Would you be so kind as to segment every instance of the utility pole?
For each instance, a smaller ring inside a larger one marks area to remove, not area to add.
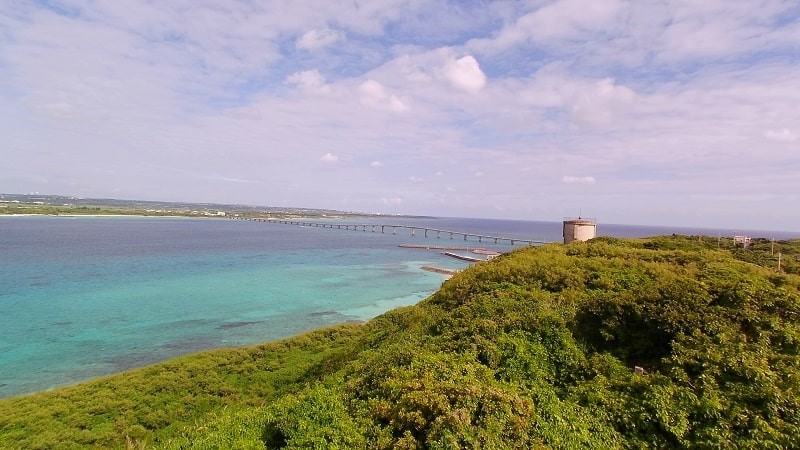
[[[782,255],[780,251],[778,254],[778,272],[781,272],[781,259]]]

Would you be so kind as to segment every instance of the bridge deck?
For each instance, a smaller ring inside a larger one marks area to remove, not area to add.
[[[451,240],[455,236],[461,236],[465,242],[470,238],[477,239],[478,242],[491,241],[495,243],[509,243],[513,245],[516,243],[531,245],[542,245],[547,243],[545,241],[506,237],[502,236],[488,235],[418,226],[395,224],[346,224],[326,223],[308,222],[300,220],[274,219],[262,218],[244,218],[235,216],[230,219],[271,223],[275,223],[300,226],[352,230],[356,231],[360,230],[366,232],[368,228],[372,232],[379,230],[384,234],[386,229],[391,229],[394,235],[398,229],[411,230],[411,236],[415,236],[417,232],[422,232],[426,238],[431,233],[436,233],[436,237],[440,238],[442,234],[447,234]]]

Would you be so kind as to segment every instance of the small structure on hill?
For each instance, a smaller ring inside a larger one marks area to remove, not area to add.
[[[584,218],[579,217],[577,218],[566,218],[563,222],[563,234],[564,244],[567,244],[573,241],[586,241],[595,237],[597,224],[596,219]]]
[[[751,238],[749,236],[741,235],[735,235],[733,239],[734,246],[737,246],[741,245],[742,247],[746,249],[750,246],[751,242]]]

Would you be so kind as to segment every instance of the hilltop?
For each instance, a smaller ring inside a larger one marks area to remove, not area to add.
[[[718,248],[718,240],[673,236],[630,240],[599,238],[589,242],[521,249],[469,268],[445,282],[439,291],[417,305],[391,311],[363,325],[344,325],[261,346],[207,352],[50,392],[0,401],[0,448],[154,447],[159,448],[530,448],[796,448],[800,446],[800,314],[799,240],[776,243],[784,258],[783,272],[776,272],[773,248],[757,240],[751,249]]]

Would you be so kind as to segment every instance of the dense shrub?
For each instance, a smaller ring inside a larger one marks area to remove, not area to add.
[[[762,241],[746,252],[721,239],[668,236],[641,240],[599,239],[590,242],[525,249],[473,266],[445,283],[440,291],[418,305],[389,312],[363,326],[332,330],[261,348],[205,355],[147,369],[147,383],[138,371],[80,387],[0,403],[0,445],[44,448],[56,441],[36,422],[47,423],[72,447],[143,442],[174,448],[434,448],[800,448],[800,276],[779,272]],[[799,254],[800,242],[776,242],[786,255]],[[190,386],[188,373],[202,377],[206,387]],[[191,414],[193,405],[201,405],[205,415]],[[118,386],[120,396],[103,387]],[[67,417],[69,426],[52,425]]]

